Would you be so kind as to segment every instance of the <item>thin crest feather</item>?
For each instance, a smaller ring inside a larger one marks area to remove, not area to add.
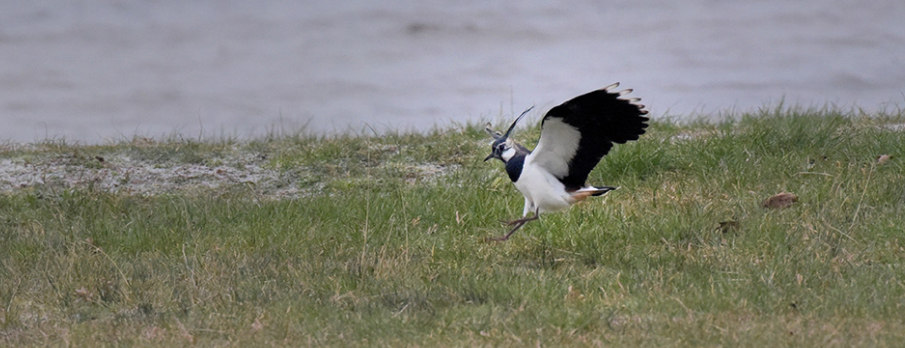
[[[520,120],[530,111],[535,107],[533,106],[532,106],[527,109],[521,113],[519,117],[515,119],[509,128],[503,136],[503,138],[508,138],[515,127]]]

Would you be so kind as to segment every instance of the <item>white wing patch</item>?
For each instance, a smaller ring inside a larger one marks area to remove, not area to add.
[[[577,152],[581,135],[580,131],[574,127],[565,123],[559,118],[549,118],[544,122],[539,142],[537,146],[526,159],[526,167],[529,162],[544,168],[558,178],[563,178],[569,174],[569,163]]]

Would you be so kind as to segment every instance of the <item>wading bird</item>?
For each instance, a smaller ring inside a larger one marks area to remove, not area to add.
[[[511,140],[510,136],[516,125],[533,107],[528,109],[515,119],[505,134],[492,131],[488,125],[485,129],[493,137],[492,152],[484,161],[495,158],[503,161],[508,176],[525,198],[523,217],[506,223],[513,227],[506,235],[489,239],[495,241],[505,241],[517,230],[528,222],[538,219],[540,213],[562,211],[591,196],[601,196],[617,187],[598,187],[587,185],[586,181],[590,172],[610,150],[614,143],[622,144],[639,138],[648,127],[645,106],[637,103],[641,98],[620,99],[633,90],[611,91],[620,84],[616,83],[604,88],[574,98],[549,110],[543,118],[541,134],[536,148],[532,151]],[[534,212],[533,216],[528,217],[529,212]]]

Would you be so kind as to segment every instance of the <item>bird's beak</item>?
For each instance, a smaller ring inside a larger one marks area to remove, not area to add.
[[[485,162],[493,158],[494,158],[494,154],[492,152],[491,154],[487,156],[484,160],[484,162]]]

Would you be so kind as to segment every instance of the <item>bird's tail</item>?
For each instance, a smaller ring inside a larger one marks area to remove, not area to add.
[[[581,201],[591,196],[601,196],[605,194],[610,191],[618,189],[618,187],[597,187],[589,186],[580,189],[571,193],[571,195],[576,201]]]
[[[610,191],[618,189],[618,187],[608,187],[604,186],[606,187],[590,187],[584,188],[578,191],[580,191],[587,190],[593,192],[589,195],[594,196],[600,196],[605,194]]]

